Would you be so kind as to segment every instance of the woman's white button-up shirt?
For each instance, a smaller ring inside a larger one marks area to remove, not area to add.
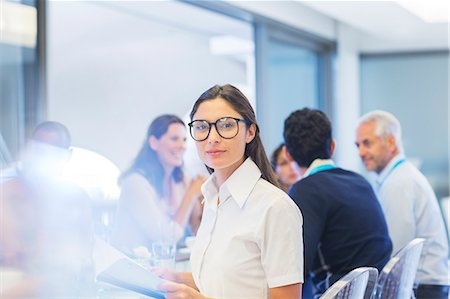
[[[213,173],[201,188],[205,199],[203,217],[191,255],[191,265],[195,282],[202,294],[216,298],[268,298],[268,289],[303,282],[303,263],[302,216],[298,208],[288,195],[265,180],[261,178],[261,171],[249,157],[227,180],[218,190]]]

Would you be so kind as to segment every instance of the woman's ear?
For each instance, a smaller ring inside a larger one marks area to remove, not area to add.
[[[252,123],[249,127],[247,131],[246,142],[248,144],[255,138],[256,132],[256,125]]]
[[[157,151],[159,145],[159,141],[155,136],[151,135],[148,139],[148,143],[151,149],[155,151]]]

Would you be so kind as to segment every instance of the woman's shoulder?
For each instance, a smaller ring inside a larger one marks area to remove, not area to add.
[[[264,179],[260,178],[257,183],[253,191],[255,196],[262,199],[266,202],[271,205],[280,205],[282,206],[295,204],[286,192]]]
[[[123,202],[129,202],[138,203],[142,201],[148,201],[153,199],[157,199],[158,197],[157,193],[155,189],[147,180],[144,176],[138,173],[130,173],[122,179],[121,184],[121,195],[120,197]]]
[[[259,190],[269,193],[273,195],[283,196],[287,195],[284,191],[273,184],[266,180],[261,177],[258,181],[255,187],[256,190],[256,188]]]
[[[251,204],[251,208],[259,212],[260,216],[265,215],[263,218],[276,218],[283,217],[286,219],[294,219],[295,223],[301,223],[302,219],[301,212],[298,207],[288,194],[274,185],[264,179],[260,178],[252,192]]]
[[[133,172],[126,175],[126,176],[122,178],[120,183],[122,190],[125,189],[137,189],[135,188],[141,189],[145,188],[146,189],[154,189],[153,187],[147,179],[141,174],[137,172]]]

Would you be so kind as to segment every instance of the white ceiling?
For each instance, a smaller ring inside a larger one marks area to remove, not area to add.
[[[361,35],[360,46],[362,52],[397,51],[405,51],[436,50],[449,49],[449,28],[448,17],[446,23],[427,23],[397,3],[392,1],[301,1],[301,3],[317,11],[330,17],[339,22],[344,23],[360,31]],[[430,5],[434,5],[432,0],[421,0],[424,1],[429,1]]]

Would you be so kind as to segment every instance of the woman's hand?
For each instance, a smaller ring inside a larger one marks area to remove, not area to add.
[[[198,205],[199,198],[201,197],[201,186],[206,179],[202,176],[198,176],[190,182],[189,186],[184,195],[181,204],[178,209],[173,218],[174,221],[177,222],[180,227],[184,228],[190,217],[193,209],[196,204]]]
[[[176,283],[167,281],[169,282],[167,282],[162,283],[159,287],[159,289],[166,292],[165,297],[167,299],[206,299],[208,298],[202,295],[197,291],[190,287],[184,284]]]
[[[192,179],[188,189],[189,194],[193,197],[197,197],[197,198],[202,196],[201,191],[201,187],[202,185],[205,181],[206,180],[204,176],[200,175],[196,176],[198,177]]]
[[[185,285],[193,289],[194,290],[198,290],[197,286],[196,286],[191,272],[178,272],[174,270],[165,268],[152,268],[151,271],[158,276],[163,279]]]
[[[178,272],[177,272],[174,270],[166,268],[151,268],[150,271],[155,274],[159,277],[163,279],[168,280],[174,282],[181,282],[178,276]]]

